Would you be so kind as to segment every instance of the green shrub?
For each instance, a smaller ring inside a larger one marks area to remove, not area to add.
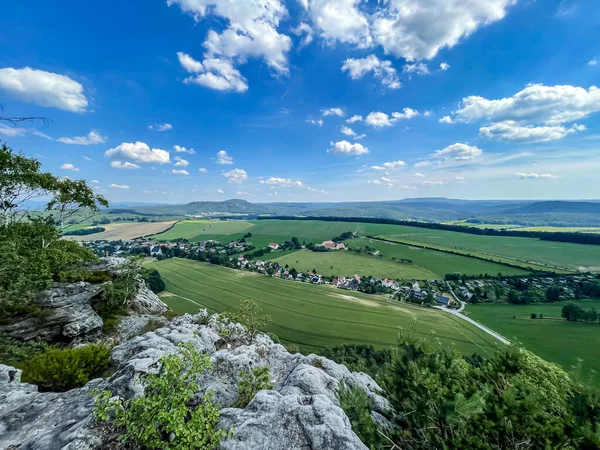
[[[60,349],[50,347],[44,352],[32,358],[23,365],[22,381],[38,385],[39,391],[57,391],[61,392],[85,385],[90,380],[102,376],[106,371],[111,353],[111,348],[103,345],[89,345],[84,347]]]
[[[270,381],[269,374],[269,366],[264,366],[259,368],[255,368],[251,371],[245,371],[240,374],[239,389],[239,396],[237,401],[231,406],[237,408],[245,408],[259,391],[272,389],[273,385]]]
[[[24,362],[37,356],[45,351],[47,347],[47,343],[32,341],[20,341],[0,334],[0,363],[16,367],[21,368]]]
[[[157,294],[165,290],[166,286],[164,281],[161,276],[158,270],[154,269],[147,269],[143,271],[143,276],[150,290]]]
[[[140,334],[142,334],[153,331],[164,326],[164,325],[163,321],[155,319],[150,319],[140,331]]]
[[[170,309],[169,309],[162,315],[170,321],[171,320],[174,318],[179,316],[180,314]]]
[[[252,342],[260,330],[273,321],[270,315],[260,315],[261,309],[256,301],[252,300],[246,299],[240,301],[240,310],[237,312],[227,312],[221,315],[227,318],[234,322],[237,322],[243,325],[246,329],[249,341]]]
[[[130,400],[111,400],[112,392],[103,391],[96,399],[95,415],[99,420],[111,422],[118,430],[120,441],[135,448],[180,450],[197,449],[215,449],[230,432],[215,428],[220,416],[219,408],[212,400],[212,393],[207,393],[199,404],[190,405],[190,401],[198,389],[196,382],[197,376],[211,368],[210,356],[196,351],[190,343],[180,346],[180,353],[162,357],[159,361],[160,369],[157,374],[150,373],[143,375],[145,390],[143,396]]]
[[[380,448],[382,441],[381,435],[379,434],[377,425],[371,413],[373,406],[372,402],[363,390],[356,386],[349,388],[346,387],[343,381],[340,381],[337,395],[340,406],[346,414],[352,426],[354,433],[360,438],[362,442],[372,450]]]

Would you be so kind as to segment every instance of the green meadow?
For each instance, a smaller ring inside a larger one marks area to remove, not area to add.
[[[266,330],[275,333],[283,342],[299,344],[304,351],[314,351],[320,348],[348,343],[361,344],[370,344],[378,348],[385,348],[395,345],[398,327],[409,328],[416,319],[416,334],[424,336],[433,331],[445,345],[454,345],[465,354],[475,352],[490,354],[499,344],[494,339],[473,326],[449,314],[433,309],[428,309],[379,297],[344,291],[328,286],[319,286],[272,278],[259,274],[220,267],[194,261],[174,258],[148,264],[159,270],[166,283],[167,290],[160,297],[177,313],[193,313],[202,308],[208,308],[212,313],[238,309],[240,299],[253,299],[261,306],[263,312],[272,316],[273,321]]]

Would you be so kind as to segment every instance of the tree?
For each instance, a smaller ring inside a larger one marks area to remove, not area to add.
[[[238,312],[228,312],[223,315],[234,322],[238,322],[246,328],[249,339],[252,343],[259,331],[273,321],[270,315],[261,315],[261,309],[257,303],[253,300],[244,299],[240,301],[240,308]]]
[[[535,313],[531,313],[531,319],[537,319],[537,314]]]
[[[551,286],[547,289],[546,294],[546,296],[547,300],[551,302],[560,300],[561,291],[560,287],[556,286]]]
[[[572,303],[566,305],[562,308],[561,315],[563,317],[568,321],[578,321],[584,316],[585,312],[580,306]]]

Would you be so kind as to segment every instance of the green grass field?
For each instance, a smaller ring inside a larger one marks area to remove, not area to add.
[[[576,323],[571,323],[561,318],[561,310],[564,305],[575,301],[560,302],[525,305],[491,304],[484,304],[468,305],[465,311],[466,315],[489,327],[514,342],[519,342],[529,350],[548,360],[562,365],[565,370],[572,372],[579,359],[583,359],[583,372],[586,377],[590,376],[592,370],[596,371],[600,377],[600,325],[596,324]],[[578,300],[577,303],[585,309],[595,308],[600,310],[600,300]],[[531,313],[543,314],[545,319],[530,319]],[[594,384],[600,383],[598,376]]]
[[[431,274],[429,279],[443,279],[445,274],[454,272],[458,272],[469,275],[478,275],[487,273],[495,276],[499,272],[505,275],[519,275],[529,273],[525,270],[511,267],[491,262],[483,261],[474,258],[458,255],[401,244],[397,244],[379,241],[366,238],[345,241],[349,247],[363,247],[368,246],[380,251],[386,258],[409,259],[413,261],[413,266],[423,268]]]
[[[379,297],[344,291],[336,288],[282,280],[250,272],[239,271],[183,259],[169,259],[147,265],[159,270],[166,283],[167,291],[160,296],[175,311],[181,313],[193,313],[204,307],[213,312],[238,309],[240,299],[254,299],[262,308],[263,312],[272,316],[273,322],[267,330],[275,333],[284,342],[299,344],[304,350],[313,351],[323,347],[345,344],[371,344],[378,348],[386,348],[395,344],[398,326],[408,328],[417,318],[417,334],[424,335],[433,330],[445,345],[454,345],[465,354],[476,352],[489,355],[499,344],[489,336],[465,322],[441,311],[405,304]]]
[[[264,248],[270,242],[281,243],[295,236],[301,241],[319,243],[337,236],[346,231],[352,231],[358,236],[377,235],[388,238],[395,238],[401,241],[478,255],[485,258],[504,261],[524,267],[530,266],[536,269],[564,271],[589,270],[600,271],[600,246],[544,241],[532,238],[471,235],[470,234],[397,225],[319,221],[270,220],[248,221],[185,221],[177,223],[172,229],[153,237],[166,240],[183,237],[193,241],[215,239],[225,242],[240,238],[247,232],[253,233],[248,241],[258,248]],[[474,272],[481,273],[481,269]]]
[[[283,266],[288,265],[295,268],[301,272],[308,272],[316,268],[318,273],[324,276],[351,275],[358,273],[365,276],[386,277],[397,279],[415,279],[419,280],[440,278],[436,273],[415,265],[396,262],[386,258],[373,256],[360,255],[349,251],[325,252],[313,252],[309,250],[302,250],[273,259]]]

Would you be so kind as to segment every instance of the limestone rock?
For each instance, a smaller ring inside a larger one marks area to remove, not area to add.
[[[131,301],[130,306],[133,311],[143,314],[163,314],[169,309],[167,305],[159,299],[157,295],[146,286],[144,281],[139,279],[140,287],[137,293]]]
[[[113,349],[111,363],[117,371],[109,379],[92,381],[83,388],[63,393],[39,393],[30,387],[19,388],[18,373],[9,372],[14,369],[0,366],[0,450],[10,445],[20,445],[19,450],[47,450],[102,449],[102,433],[92,419],[93,401],[89,395],[93,388],[107,389],[125,399],[131,399],[143,394],[144,387],[140,380],[140,374],[157,371],[157,362],[161,357],[178,351],[178,344],[189,342],[197,349],[210,355],[213,367],[197,380],[199,395],[212,390],[215,399],[223,409],[218,426],[224,429],[235,428],[234,436],[224,440],[219,448],[223,450],[249,450],[260,449],[273,450],[306,449],[365,450],[365,446],[352,431],[348,418],[338,404],[336,393],[340,382],[363,389],[374,401],[374,415],[383,421],[390,412],[389,402],[381,396],[380,387],[368,375],[352,373],[345,367],[315,355],[289,354],[283,346],[273,343],[269,337],[261,335],[250,345],[223,345],[223,324],[203,312],[195,316],[186,315],[175,319],[164,327],[129,340]],[[241,372],[264,366],[268,367],[273,389],[259,392],[244,409],[230,407],[238,398],[238,388]],[[233,329],[239,330],[240,324],[230,324]]]

